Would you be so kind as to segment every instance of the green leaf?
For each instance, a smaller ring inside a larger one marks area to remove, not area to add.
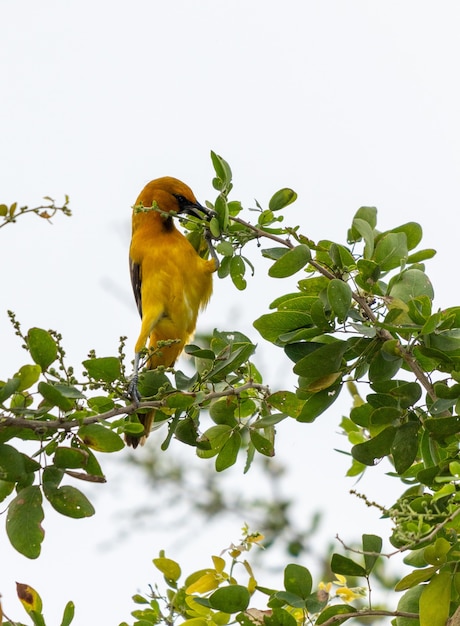
[[[60,409],[64,411],[69,411],[73,408],[75,404],[73,400],[66,397],[56,386],[46,382],[42,381],[38,385],[38,392],[42,395],[46,402],[52,406],[56,406]]]
[[[286,604],[294,608],[300,608],[305,609],[305,599],[294,593],[289,592],[285,591],[280,591],[275,594],[274,598],[280,603],[284,605]]]
[[[172,581],[176,582],[180,578],[181,574],[181,569],[178,563],[171,559],[164,557],[154,558],[153,561],[154,565],[165,577],[167,581]]]
[[[255,350],[256,346],[251,343],[244,344],[232,351],[227,359],[222,361],[216,361],[214,366],[208,374],[208,377],[211,381],[216,382],[223,380],[248,360]]]
[[[447,559],[447,556],[450,551],[452,546],[449,541],[442,537],[438,537],[434,543],[427,546],[424,551],[424,558],[426,562],[439,567],[445,564]]]
[[[365,243],[364,252],[364,259],[371,259],[373,255],[374,249],[374,234],[373,229],[368,222],[363,219],[358,218],[354,217],[352,225],[352,231],[358,233],[358,237],[356,239],[363,237]]]
[[[6,530],[10,541],[13,547],[19,552],[25,556],[32,559],[37,558],[40,554],[41,546],[44,536],[44,531],[41,525],[44,515],[42,505],[42,495],[39,486],[29,486],[19,492],[9,506],[6,523]]]
[[[101,452],[112,452],[120,450],[125,446],[120,436],[108,428],[100,424],[89,424],[91,425],[82,426],[78,431],[79,436],[88,447]]]
[[[380,267],[384,271],[388,271],[400,267],[402,263],[406,260],[408,254],[406,234],[402,233],[395,233],[391,232],[384,235],[379,239],[374,251],[373,259]]]
[[[382,538],[378,536],[369,534],[363,534],[362,539],[363,553],[365,564],[366,573],[369,574],[372,570],[378,558],[381,551],[382,545]],[[374,554],[368,554],[370,553],[376,553]]]
[[[396,470],[398,474],[403,474],[412,464],[416,457],[418,449],[418,432],[421,425],[417,422],[408,422],[401,425],[397,430],[393,441],[391,445],[391,452]]]
[[[236,255],[231,257],[229,262],[230,274],[232,281],[237,289],[241,291],[245,289],[247,285],[247,283],[244,277],[246,271],[246,267],[243,259],[240,255]]]
[[[329,250],[329,254],[335,265],[337,267],[341,269],[347,269],[356,265],[355,259],[349,249],[341,245],[334,243],[332,243]]]
[[[320,294],[322,292],[327,289],[330,280],[323,276],[319,276],[306,279],[299,280],[298,285],[299,289],[303,295],[308,295],[308,296],[317,298]]]
[[[291,331],[311,326],[311,318],[309,314],[296,311],[280,311],[262,315],[253,324],[263,338],[273,343],[277,342],[279,337]]]
[[[268,404],[293,418],[298,418],[304,405],[304,400],[300,400],[293,392],[287,391],[279,391],[270,395],[267,399]]]
[[[449,571],[442,571],[438,574],[435,574],[430,581],[425,587],[420,597],[419,605],[420,611],[420,626],[445,626],[449,617],[449,613],[451,594],[451,575]]]
[[[13,491],[16,483],[7,481],[0,479],[0,502],[4,501]]]
[[[369,466],[373,466],[377,460],[389,454],[395,435],[397,429],[392,426],[390,426],[368,441],[354,445],[351,451],[353,458],[362,463]]]
[[[407,246],[408,250],[412,250],[419,244],[422,239],[423,234],[422,227],[418,223],[414,222],[409,222],[400,226],[393,228],[388,232],[395,233],[402,233],[406,236]]]
[[[394,298],[401,300],[406,303],[415,298],[422,296],[427,296],[431,301],[434,296],[434,291],[428,276],[422,271],[418,269],[408,269],[394,277],[389,284],[389,295]]]
[[[196,421],[192,417],[187,417],[178,421],[176,426],[174,432],[175,437],[180,441],[188,445],[196,446],[199,436],[197,425]]]
[[[241,433],[237,430],[232,430],[229,437],[220,450],[217,456],[215,465],[216,471],[221,472],[235,464],[242,442]]]
[[[418,586],[410,589],[401,597],[398,603],[397,610],[401,612],[405,612],[419,614],[419,601],[421,593],[423,592],[424,586]],[[397,617],[395,621],[395,626],[420,626],[420,620],[406,617]]]
[[[310,594],[312,590],[312,577],[308,569],[302,566],[295,564],[288,564],[284,571],[284,584],[286,591],[301,597],[305,600]]]
[[[265,615],[263,618],[263,622],[264,626],[297,626],[297,622],[293,616],[287,611],[281,608],[276,607],[272,609],[272,615]],[[250,624],[244,624],[244,626],[251,626],[255,623],[251,620]]]
[[[70,626],[73,620],[75,612],[75,606],[73,602],[69,601],[66,605],[64,611],[62,620],[60,626]]]
[[[68,469],[84,468],[87,464],[88,458],[88,453],[84,450],[77,448],[72,448],[61,446],[56,448],[54,456],[54,465],[59,468]]]
[[[23,455],[13,447],[7,444],[0,444],[0,479],[15,483],[22,478],[26,471]]]
[[[407,261],[408,264],[412,264],[419,263],[426,260],[433,258],[438,252],[434,249],[423,249],[412,254],[408,256]]]
[[[88,376],[94,380],[101,381],[108,383],[112,383],[121,378],[120,360],[115,357],[103,357],[101,358],[94,358],[83,361],[83,365],[88,373]]]
[[[41,368],[44,372],[56,360],[58,353],[56,343],[50,333],[40,328],[31,328],[28,333],[27,338],[27,344],[32,358]]]
[[[262,454],[269,457],[273,457],[275,453],[273,441],[271,441],[265,437],[264,437],[256,430],[250,428],[250,438],[251,442],[254,446],[257,451]]]
[[[269,276],[277,278],[284,278],[292,275],[304,267],[308,263],[311,258],[310,249],[305,244],[301,244],[288,251],[276,261],[270,268],[268,272]]]
[[[284,208],[295,201],[297,198],[297,193],[289,188],[283,188],[276,192],[271,198],[269,202],[269,209],[272,211],[276,211]]]
[[[347,348],[347,343],[342,341],[335,341],[329,344],[325,344],[315,350],[315,351],[299,360],[294,367],[293,372],[309,381],[315,381],[325,376],[339,372],[342,367],[342,362],[343,356]]]
[[[354,561],[340,554],[334,553],[331,560],[331,568],[334,573],[339,574],[346,576],[366,576],[366,569]]]
[[[20,383],[20,378],[14,378],[10,379],[5,383],[0,383],[2,385],[0,388],[0,405],[11,396],[18,390]]]
[[[63,515],[73,518],[78,519],[94,515],[95,511],[91,503],[82,492],[72,486],[65,485],[57,488],[46,489],[45,494],[47,499],[55,510]]]
[[[341,624],[348,619],[346,615],[350,613],[356,613],[357,609],[349,605],[334,605],[326,608],[318,617],[315,623],[316,626],[320,626],[320,625],[337,616],[343,615],[345,617],[342,619],[333,619],[334,626]]]
[[[215,152],[211,151],[211,158],[214,169],[218,178],[222,184],[222,186],[216,186],[213,180],[213,184],[216,189],[221,190],[223,185],[223,188],[228,189],[231,187],[232,173],[231,169],[228,163],[221,156],[216,154]]]
[[[218,588],[209,598],[209,602],[212,608],[230,614],[246,610],[249,604],[250,596],[248,589],[246,587],[239,585],[228,585],[230,586]]]
[[[352,291],[348,284],[342,280],[338,279],[331,279],[327,288],[327,294],[329,302],[333,310],[339,321],[343,322],[346,318],[352,302]]]
[[[303,423],[309,423],[314,421],[319,415],[323,413],[336,401],[339,396],[342,387],[341,383],[318,392],[313,393],[309,393],[303,396],[304,402],[303,408],[297,418],[297,421]]]
[[[237,421],[235,418],[235,411],[238,405],[236,398],[226,397],[228,398],[222,398],[217,400],[212,403],[209,409],[209,413],[212,420],[217,424],[226,424],[232,427],[237,425]]]
[[[37,382],[40,376],[42,370],[39,365],[32,365],[28,364],[21,367],[15,377],[19,378],[20,382],[19,386],[17,390],[22,391],[28,389]]]

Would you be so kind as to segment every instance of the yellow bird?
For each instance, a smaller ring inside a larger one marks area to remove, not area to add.
[[[199,311],[205,307],[212,293],[212,274],[219,266],[214,253],[212,259],[206,260],[200,256],[185,236],[174,225],[173,214],[187,213],[210,219],[214,213],[198,203],[191,189],[177,178],[163,177],[152,181],[146,185],[137,198],[132,217],[132,237],[129,254],[131,280],[135,298],[141,318],[141,330],[135,346],[134,372],[130,386],[130,394],[136,402],[140,399],[137,389],[137,382],[140,353],[149,339],[149,348],[152,352],[147,366],[152,369],[160,365],[171,368],[194,332]],[[143,445],[150,432],[155,410],[139,417],[144,426],[144,433],[141,437],[126,434],[126,443],[136,448],[139,443]],[[158,347],[157,342],[175,340],[171,345]],[[138,210],[140,205],[146,208],[155,207],[148,211]]]

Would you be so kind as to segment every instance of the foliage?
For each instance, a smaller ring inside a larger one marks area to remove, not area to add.
[[[123,337],[118,356],[98,357],[93,351],[84,362],[81,377],[67,364],[59,333],[34,327],[24,334],[13,313],[9,313],[15,329],[29,355],[29,361],[0,386],[0,496],[8,505],[6,528],[12,545],[28,558],[38,558],[43,537],[43,497],[59,512],[76,518],[94,514],[94,509],[84,494],[73,485],[61,484],[64,479],[100,482],[105,480],[96,452],[116,452],[123,447],[122,433],[138,434],[141,430],[138,414],[156,407],[155,428],[165,427],[164,450],[173,437],[194,448],[199,458],[212,460],[218,473],[235,464],[241,450],[246,454],[245,472],[257,454],[270,458],[275,452],[275,427],[286,419],[308,424],[321,416],[347,387],[352,397],[352,408],[340,424],[350,443],[350,476],[358,476],[386,457],[404,491],[392,506],[382,512],[393,520],[392,554],[404,553],[410,570],[395,587],[404,593],[395,612],[348,603],[362,595],[347,586],[346,577],[362,578],[366,584],[381,552],[381,538],[364,534],[359,560],[333,554],[330,566],[341,584],[340,603],[332,602],[329,583],[313,587],[309,570],[299,565],[286,566],[284,590],[267,589],[256,583],[249,563],[238,559],[252,544],[248,533],[238,549],[232,545],[230,570],[222,557],[213,557],[213,569],[191,574],[180,584],[180,565],[162,555],[153,562],[165,577],[167,593],[157,591],[150,597],[135,598],[146,607],[133,613],[138,626],[158,623],[225,624],[234,616],[240,624],[334,624],[368,615],[395,615],[394,625],[444,626],[451,615],[458,620],[460,601],[459,547],[457,537],[460,522],[458,441],[460,428],[460,306],[433,310],[434,291],[424,265],[436,252],[421,248],[422,228],[414,221],[379,232],[375,207],[361,207],[354,216],[344,244],[326,240],[312,242],[295,227],[283,226],[284,213],[297,198],[291,189],[278,190],[264,209],[256,202],[254,224],[242,218],[242,203],[228,198],[232,188],[232,172],[225,160],[212,152],[217,199],[208,205],[217,215],[208,223],[186,220],[190,239],[197,244],[204,233],[213,240],[220,258],[219,278],[229,278],[238,290],[246,289],[246,273],[255,271],[245,248],[250,241],[270,243],[260,251],[270,262],[268,274],[276,280],[300,273],[296,289],[277,298],[253,324],[261,336],[278,347],[298,378],[296,390],[269,390],[251,360],[256,344],[238,331],[215,331],[208,346],[191,345],[185,349],[195,360],[196,370],[192,377],[178,370],[144,371],[139,386],[143,401],[135,405],[126,396],[127,380]],[[248,612],[249,601],[256,590],[266,594],[267,611]],[[32,455],[12,446],[12,440],[27,441],[37,447]],[[232,571],[241,564],[249,579],[239,584]],[[211,425],[202,420],[209,413]]]

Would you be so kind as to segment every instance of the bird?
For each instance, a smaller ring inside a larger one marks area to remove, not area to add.
[[[217,257],[210,243],[211,259],[206,259],[199,255],[188,239],[176,228],[173,218],[176,214],[189,214],[210,220],[217,213],[199,204],[189,186],[176,178],[167,176],[153,180],[144,187],[135,203],[132,216],[132,236],[129,252],[129,262],[131,281],[135,299],[141,319],[140,333],[135,344],[134,372],[128,390],[132,400],[138,403],[140,398],[137,388],[140,354],[148,340],[150,353],[147,364],[149,370],[159,366],[172,367],[186,344],[194,334],[199,311],[206,307],[212,292],[212,274],[218,267]],[[125,433],[126,444],[134,448],[145,443],[151,429],[155,411],[138,416],[144,427],[144,433],[140,436]],[[172,342],[164,345],[157,342]]]

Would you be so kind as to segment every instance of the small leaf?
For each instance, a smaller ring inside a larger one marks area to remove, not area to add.
[[[70,626],[73,620],[75,612],[75,607],[74,602],[70,601],[66,604],[60,626]]]
[[[12,446],[8,444],[0,444],[0,479],[15,483],[21,479],[26,472],[23,455]]]
[[[346,615],[350,613],[356,613],[356,608],[349,605],[334,605],[326,608],[318,617],[315,623],[318,626],[330,620],[335,617],[333,622],[334,626],[341,624],[348,619]],[[339,616],[343,614],[344,618],[338,620],[336,616]]]
[[[283,188],[276,192],[272,197],[269,202],[269,209],[272,211],[276,211],[284,208],[295,201],[297,198],[297,193],[289,188]]]
[[[56,448],[54,456],[54,465],[59,468],[70,469],[85,468],[88,460],[88,453],[84,450],[77,448],[72,448],[61,446]]]
[[[78,519],[94,515],[95,511],[91,503],[82,492],[72,486],[65,485],[54,489],[48,489],[46,492],[46,497],[54,509],[63,515],[73,518]]]
[[[98,381],[102,381],[107,383],[111,383],[121,378],[120,361],[115,357],[103,357],[101,358],[94,358],[83,361],[83,365],[87,371],[90,378]]]
[[[268,404],[293,418],[298,418],[299,414],[300,414],[304,404],[304,400],[300,400],[293,392],[287,391],[279,391],[270,395],[267,400]]]
[[[253,324],[263,338],[271,342],[275,343],[281,335],[297,329],[309,327],[312,325],[311,317],[308,313],[304,313],[296,311],[280,311],[263,315],[255,320]]]
[[[415,570],[409,574],[405,576],[397,583],[395,587],[395,591],[401,591],[410,588],[414,587],[419,584],[428,580],[435,574],[438,569],[437,565],[425,568]]]
[[[331,561],[331,568],[334,573],[339,574],[346,576],[366,576],[366,569],[354,561],[337,553],[333,553]]]
[[[82,426],[78,431],[78,435],[87,446],[100,452],[114,452],[120,450],[125,446],[120,436],[113,431],[101,424],[89,424],[91,425]]]
[[[28,364],[21,367],[19,371],[16,376],[19,378],[20,382],[19,386],[17,390],[22,391],[28,389],[37,382],[40,376],[42,370],[39,365],[32,365]]]
[[[408,422],[397,428],[391,447],[391,452],[396,470],[398,474],[402,474],[410,467],[416,458],[418,447],[418,434],[420,426],[418,422]]]
[[[56,343],[50,333],[40,328],[31,328],[28,333],[27,338],[27,344],[32,358],[42,369],[44,372],[56,359],[58,353]]]
[[[332,279],[329,284],[327,290],[328,299],[331,306],[339,321],[343,322],[346,318],[352,302],[352,292],[350,287],[345,281],[337,279]]]
[[[249,606],[250,596],[248,589],[246,587],[239,585],[231,585],[226,587],[222,587],[216,590],[209,598],[209,602],[212,608],[227,613],[231,614],[243,611]]]
[[[397,610],[401,612],[405,612],[419,614],[419,601],[421,593],[423,592],[424,586],[417,586],[408,590],[400,599],[398,603]],[[403,617],[397,617],[395,626],[420,626],[420,622],[411,618]]]
[[[2,385],[0,388],[0,403],[2,403],[15,393],[18,389],[20,384],[20,378],[14,378],[10,379],[5,383],[1,383]]]
[[[178,563],[171,559],[165,557],[153,558],[153,562],[155,566],[165,577],[168,581],[172,581],[176,582],[180,578],[181,574],[181,569]]]
[[[295,564],[288,564],[284,571],[284,584],[286,591],[301,597],[305,600],[310,595],[312,588],[312,577],[308,569],[302,566]]]
[[[382,538],[378,536],[369,534],[362,534],[362,541],[366,573],[369,574],[372,570],[378,558],[381,551],[382,545]],[[374,554],[368,554],[370,553],[376,553]]]
[[[49,405],[57,407],[64,411],[70,411],[74,406],[74,401],[65,396],[56,386],[46,382],[42,381],[38,384],[38,391],[43,397]]]
[[[269,457],[273,457],[275,453],[274,448],[273,442],[268,439],[264,437],[256,430],[250,428],[250,438],[251,442],[254,446],[257,451],[262,454]]]
[[[352,456],[358,461],[366,465],[371,466],[375,465],[376,460],[381,458],[389,454],[396,432],[396,428],[390,426],[371,439],[353,446],[352,451]]]
[[[36,590],[26,584],[20,583],[16,583],[17,596],[28,614],[30,614],[32,610],[40,614],[42,611],[42,601],[40,596]]]
[[[384,272],[399,267],[406,259],[408,254],[407,243],[407,239],[405,233],[395,233],[391,232],[384,235],[379,239],[374,252],[373,259],[380,267]]]
[[[6,528],[9,539],[14,548],[23,555],[31,559],[36,558],[40,555],[41,546],[44,536],[44,531],[41,525],[44,515],[42,505],[42,496],[39,486],[30,486],[21,490],[9,505],[6,523]]]
[[[305,244],[301,244],[291,249],[278,259],[270,268],[268,272],[269,276],[277,278],[284,278],[292,275],[304,267],[308,263],[311,258],[310,249]]]
[[[242,442],[241,435],[238,430],[233,430],[229,437],[220,450],[217,456],[215,467],[218,472],[222,471],[235,464]]]

